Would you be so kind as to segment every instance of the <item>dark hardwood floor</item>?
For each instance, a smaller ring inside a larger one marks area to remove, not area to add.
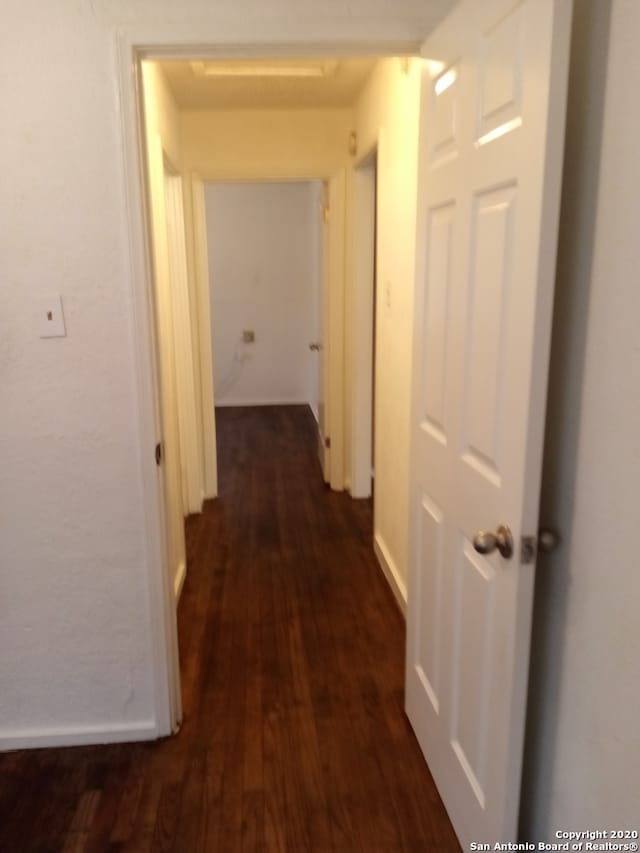
[[[156,743],[18,752],[0,756],[0,852],[32,851],[217,851],[221,853],[375,851],[382,853],[461,850],[403,711],[404,624],[372,552],[371,504],[328,491],[321,482],[312,416],[305,406],[218,410],[220,497],[187,522],[188,574],[178,612],[185,722],[178,736]]]

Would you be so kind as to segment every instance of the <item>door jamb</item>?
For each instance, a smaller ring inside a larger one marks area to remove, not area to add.
[[[156,426],[160,421],[159,371],[156,346],[153,287],[154,268],[149,224],[151,212],[144,175],[148,171],[141,63],[134,49],[122,35],[117,42],[124,168],[125,200],[127,211],[131,292],[133,315],[131,334],[135,360],[135,374],[141,495],[144,512],[144,568],[148,589],[148,614],[152,664],[153,727],[156,738],[170,734],[177,725],[175,686],[176,676],[171,644],[175,629],[175,592],[169,578],[169,555],[164,523],[163,496],[156,463],[151,451],[161,439]]]

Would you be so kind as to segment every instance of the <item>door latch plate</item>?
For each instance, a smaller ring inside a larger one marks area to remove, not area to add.
[[[536,558],[537,546],[537,537],[525,536],[521,537],[520,558],[521,564],[530,564],[534,562]]]

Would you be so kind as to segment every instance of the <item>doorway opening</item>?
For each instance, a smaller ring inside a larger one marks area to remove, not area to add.
[[[205,184],[205,199],[215,404],[216,408],[258,406],[308,406],[317,422],[324,409],[322,360],[323,356],[322,331],[323,291],[322,256],[322,181],[280,181],[213,182]]]
[[[162,479],[168,571],[176,603],[188,572],[183,520],[218,495],[215,407],[305,403],[317,420],[318,452],[323,478],[333,491],[347,490],[354,498],[371,498],[374,451],[376,184],[379,132],[377,115],[367,128],[363,155],[358,149],[356,103],[374,74],[380,58],[294,60],[274,59],[255,61],[142,61],[143,117],[153,267],[156,352],[160,402],[155,427],[164,448]],[[182,192],[183,222],[175,217],[178,189],[162,194],[155,190],[158,157],[173,164]],[[289,216],[274,207],[274,193],[306,194],[308,213]],[[254,230],[265,248],[282,244],[274,264],[247,243],[247,231],[261,204],[265,215]],[[408,76],[408,61],[385,60],[399,79]],[[182,266],[179,271],[166,260],[173,246],[179,248]],[[174,708],[179,708],[179,672],[173,678]],[[168,633],[177,660],[177,635],[172,627]],[[302,281],[309,292],[304,306],[299,300]],[[365,102],[365,119],[376,109]],[[273,196],[260,202],[260,193]]]

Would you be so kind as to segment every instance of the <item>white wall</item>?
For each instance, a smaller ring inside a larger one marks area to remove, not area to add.
[[[552,840],[556,829],[638,829],[640,781],[640,623],[638,616],[640,577],[637,548],[640,467],[640,347],[638,342],[640,245],[640,177],[637,142],[640,132],[640,114],[637,108],[637,80],[640,75],[640,6],[636,0],[577,0],[575,14],[566,159],[542,508],[542,521],[559,526],[564,542],[558,552],[540,561],[534,625],[532,684],[524,782],[522,828],[525,838]]]
[[[320,262],[317,234],[320,215],[317,186],[310,182],[208,183],[205,190],[213,346],[215,405],[245,405],[291,403],[311,403],[317,399],[317,354],[308,349],[316,333]],[[254,330],[255,343],[242,343],[242,330]]]
[[[27,742],[129,736],[153,732],[152,682],[146,561],[132,333],[132,307],[113,32],[87,5],[64,1],[53,6],[29,1],[4,3],[0,56],[1,150],[4,166],[0,176],[0,556],[0,747]],[[34,323],[34,299],[50,291],[62,293],[66,316],[67,338],[39,340]]]
[[[346,109],[326,109],[322,110],[211,110],[184,111],[181,115],[181,128],[185,169],[196,171],[205,180],[226,180],[234,178],[249,180],[327,177],[348,163],[348,140],[352,125],[352,112]]]
[[[375,443],[374,452],[375,482],[374,521],[376,542],[396,594],[406,600],[408,539],[409,452],[415,244],[415,225],[420,74],[420,60],[385,59],[378,63],[356,106],[356,121],[359,151],[362,156],[378,144],[377,171],[377,261]],[[359,318],[353,316],[350,291],[347,303],[347,324],[352,329]],[[352,363],[351,335],[345,341],[347,363]],[[347,430],[349,434],[351,411],[347,406]],[[352,389],[349,383],[345,397],[350,402]],[[347,468],[352,460],[347,456]]]

